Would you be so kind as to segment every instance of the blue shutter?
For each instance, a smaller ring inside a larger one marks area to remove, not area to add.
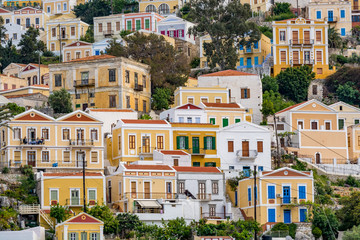
[[[306,199],[306,187],[304,186],[299,186],[299,190],[298,188],[299,194],[299,199]]]
[[[258,171],[260,171],[258,172],[263,171],[263,166],[258,166]],[[236,120],[235,119],[235,121],[236,121]],[[240,122],[240,121],[239,120],[239,122]]]
[[[341,36],[345,36],[346,35],[346,31],[345,28],[341,28]]]
[[[300,222],[306,222],[307,209],[300,209],[300,220],[299,218]]]
[[[269,186],[268,187],[268,199],[275,199],[275,186],[271,185]]]
[[[240,50],[243,50],[244,46],[243,48],[243,45],[240,45]]]
[[[341,18],[345,18],[345,10],[341,10],[340,14],[341,12]]]
[[[248,188],[248,201],[250,202],[252,198],[251,197],[251,188]]]
[[[321,19],[321,11],[317,11],[316,13],[317,19]]]
[[[248,57],[247,60],[247,67],[252,67],[252,61],[251,57]]]
[[[259,64],[258,57],[254,57],[254,64],[255,66]]]
[[[258,49],[258,42],[255,42],[254,45],[254,49]]]
[[[275,215],[275,209],[268,209],[268,222],[276,222]]]
[[[244,58],[240,58],[240,66],[244,66]]]

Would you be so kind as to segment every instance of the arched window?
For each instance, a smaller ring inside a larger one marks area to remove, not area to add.
[[[164,4],[164,3],[160,5],[158,9],[160,15],[161,14],[168,14],[170,13],[170,9],[168,4]]]
[[[33,76],[33,85],[39,84],[37,82],[37,76]]]
[[[156,7],[153,5],[151,4],[147,6],[145,11],[148,12],[156,12]]]

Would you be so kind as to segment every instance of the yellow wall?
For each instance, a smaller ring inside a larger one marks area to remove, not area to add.
[[[22,89],[18,89],[14,91],[10,91],[0,92],[0,95],[7,96],[19,95],[33,93],[40,93],[46,96],[49,96],[49,89],[45,88],[41,88],[31,87],[32,86]]]
[[[92,46],[90,45],[86,46],[72,47],[65,47],[63,50],[63,61],[67,62],[75,59],[92,56]],[[79,57],[77,57],[77,53],[80,53]]]
[[[44,1],[43,6],[44,11],[48,13],[48,14],[65,14],[70,13],[70,10],[71,6],[69,6],[69,0],[60,0],[56,1]],[[68,4],[67,5],[67,11],[64,11],[64,3]],[[57,5],[60,4],[61,4],[61,10],[59,11],[58,12]],[[48,7],[50,7],[51,11],[50,13],[47,12]]]
[[[159,7],[162,4],[167,4],[169,7],[170,13],[175,13],[176,8],[179,9],[179,1],[175,0],[165,1],[160,0],[156,0],[154,1],[140,1],[139,4],[139,12],[146,12],[146,7],[149,5],[154,5],[156,8],[157,11]]]
[[[28,1],[7,1],[3,4],[7,4],[5,5],[9,7],[12,6],[17,6],[21,7],[30,6],[41,6],[42,2],[41,0],[30,0]]]
[[[241,109],[237,110],[231,109],[231,110],[223,108],[224,109],[216,109],[206,108],[205,110],[207,114],[207,122],[210,123],[210,118],[215,118],[215,124],[221,126],[219,127],[223,127],[223,118],[227,118],[228,120],[228,126],[229,126],[236,123],[239,118],[241,123],[241,121],[247,121],[252,122],[252,117],[250,112],[246,113],[244,109]]]
[[[244,65],[244,67],[251,67],[255,65],[255,60],[256,56],[258,59],[258,63],[257,65],[263,64],[267,56],[271,54],[271,39],[266,36],[263,34],[261,34],[261,38],[259,42],[258,43],[258,47],[259,48],[255,49],[253,44],[251,47],[251,49],[249,52],[245,45],[244,47],[243,45],[243,50],[239,50],[239,59],[244,59],[242,60]],[[251,66],[247,66],[247,59],[251,57]],[[236,65],[241,67],[239,61]]]
[[[0,74],[0,90],[5,90],[5,84],[7,85],[7,89],[13,89],[27,86],[27,81],[23,79]]]
[[[35,75],[37,79],[39,75],[39,71],[38,68],[36,69],[29,71],[22,71],[20,77],[26,80],[28,86],[28,84],[30,80],[30,85],[33,85],[33,80]],[[47,66],[41,65],[40,67],[40,71],[41,81],[37,80],[37,84],[47,85],[48,83],[48,79],[43,79],[47,77],[44,76],[49,73],[49,70]],[[37,67],[38,67],[38,65],[34,65]]]
[[[215,103],[217,98],[221,98],[221,103],[228,103],[228,89],[226,88],[215,87],[211,88],[188,87],[187,87],[180,87],[176,89],[174,94],[175,98],[175,106],[178,106],[183,105],[188,103],[188,98],[193,98],[193,104],[198,106],[201,102],[201,98],[207,98],[209,103]]]

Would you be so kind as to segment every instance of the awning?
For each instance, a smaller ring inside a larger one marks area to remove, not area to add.
[[[155,200],[136,200],[137,203],[143,208],[161,208],[161,205]]]

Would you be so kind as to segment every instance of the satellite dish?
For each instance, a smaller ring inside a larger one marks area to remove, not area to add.
[[[141,162],[142,161],[144,160],[144,156],[142,154],[140,157]]]

